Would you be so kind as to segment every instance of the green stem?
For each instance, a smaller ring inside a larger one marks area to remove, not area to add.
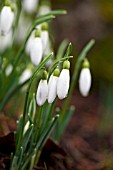
[[[52,53],[44,59],[39,65],[39,67],[38,65],[32,76],[30,80],[26,94],[24,108],[23,117],[22,126],[19,138],[17,146],[17,152],[20,146],[23,134],[24,127],[25,123],[26,113],[27,115],[28,103],[30,90],[32,83],[38,73],[48,61],[52,56],[54,54]]]
[[[77,82],[78,77],[81,66],[81,64],[84,59],[89,51],[93,46],[95,42],[95,40],[93,39],[89,41],[89,42],[82,51],[77,60],[75,65],[73,74],[70,88],[68,96],[65,101],[62,108],[64,109],[62,109],[61,118],[61,122],[62,124],[65,114],[65,113],[68,107],[70,99],[72,95],[74,89]]]
[[[63,56],[65,51],[68,44],[68,40],[63,40],[58,49],[56,56],[56,60],[60,60]]]
[[[37,139],[38,137],[41,124],[42,112],[42,108],[44,106],[42,106],[38,108],[40,109],[39,110],[36,118],[36,128],[35,126],[36,130],[35,128],[36,133],[35,134],[34,141],[32,142],[36,143],[37,141]]]
[[[51,15],[62,15],[67,14],[67,11],[65,10],[53,10],[48,13],[40,16],[39,18],[40,18]]]

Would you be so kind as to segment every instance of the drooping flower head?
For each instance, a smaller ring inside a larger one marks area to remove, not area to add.
[[[42,42],[40,32],[37,28],[35,32],[35,37],[33,38],[30,46],[30,56],[32,63],[36,66],[40,63],[42,59],[43,51]]]
[[[23,0],[22,2],[23,8],[26,12],[31,14],[35,12],[37,8],[39,1],[40,0]]]
[[[41,26],[41,37],[42,41],[43,51],[43,53],[46,48],[48,43],[49,37],[48,30],[48,26],[47,22],[44,22]]]
[[[2,34],[5,35],[8,33],[9,33],[10,29],[11,30],[14,20],[14,9],[15,11],[14,5],[12,5],[11,6],[10,1],[6,1],[5,6],[2,8],[0,16],[0,29]]]
[[[69,88],[70,80],[70,75],[69,71],[70,67],[70,63],[67,59],[65,62],[64,60],[63,67],[63,68],[61,72],[58,80],[57,89],[57,94],[59,99],[63,99],[67,96]]]
[[[47,77],[47,73],[45,70],[43,73],[43,76],[39,83],[36,95],[36,100],[38,105],[41,106],[44,104],[47,99],[48,95],[48,90]]]
[[[39,15],[44,15],[50,12],[51,10],[51,3],[49,1],[45,0],[41,1],[41,3],[39,9],[39,13],[38,11]]]
[[[83,63],[81,73],[80,71],[79,84],[79,89],[82,96],[86,97],[88,94],[91,87],[91,75],[89,67],[90,69],[90,65],[87,59],[85,59]]]
[[[57,67],[54,71],[54,72],[50,77],[48,84],[48,103],[52,103],[55,99],[57,95],[57,84],[60,73],[59,67],[58,69]]]

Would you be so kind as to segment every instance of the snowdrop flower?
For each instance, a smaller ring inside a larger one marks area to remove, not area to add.
[[[43,51],[42,43],[39,30],[37,29],[35,32],[35,38],[33,38],[31,45],[30,52],[30,56],[32,63],[36,66],[40,63],[42,59]]]
[[[10,8],[12,7],[8,5],[10,4],[5,4],[7,5],[3,7],[1,11],[0,18],[0,26],[1,32],[4,36],[5,35],[11,30],[13,24],[14,18],[14,8]]]
[[[32,71],[29,69],[28,69],[24,70],[24,71],[20,77],[19,80],[20,85],[21,84],[28,80],[31,76],[32,75]]]
[[[22,2],[23,8],[27,13],[31,13],[30,14],[35,12],[37,8],[39,1],[40,0],[23,0]]]
[[[51,5],[47,0],[45,1],[43,3],[43,0],[39,8],[39,10],[38,14],[40,15],[44,15],[50,12],[51,10]]]
[[[13,69],[13,66],[10,64],[9,64],[6,69],[5,74],[6,72],[6,76],[9,76],[11,73]]]
[[[0,35],[0,52],[3,52],[6,48],[10,48],[12,45],[12,39],[13,41],[12,36],[12,30],[9,31],[11,32],[8,32],[6,36]]]
[[[48,90],[47,77],[47,73],[45,70],[43,73],[43,77],[40,81],[38,87],[36,95],[36,100],[38,105],[41,106],[44,104],[47,98],[48,94]]]
[[[70,63],[67,59],[66,61],[64,61],[63,65],[63,69],[60,74],[58,81],[57,88],[57,94],[59,99],[63,99],[67,96],[69,88],[70,78],[69,67],[70,69]]]
[[[57,84],[60,73],[59,69],[57,67],[54,72],[51,76],[49,80],[48,87],[48,103],[52,103],[55,99],[57,94]]]
[[[45,51],[45,49],[46,49],[49,37],[48,30],[48,24],[46,22],[42,24],[41,29],[42,30],[41,33],[41,37],[42,41],[43,51]]]
[[[32,22],[28,16],[27,17],[23,11],[22,9],[20,16],[19,17],[19,21],[18,26],[16,32],[16,42],[20,45],[24,40],[26,36],[26,31],[27,33],[28,29],[32,23]]]
[[[82,95],[82,96],[86,97],[88,94],[91,87],[91,74],[89,68],[90,66],[88,60],[85,60],[83,64],[83,67],[80,74],[79,82],[79,86],[80,92]]]
[[[32,43],[34,39],[34,31],[33,31],[30,36],[26,44],[25,51],[27,55],[30,55],[30,51],[32,47]]]

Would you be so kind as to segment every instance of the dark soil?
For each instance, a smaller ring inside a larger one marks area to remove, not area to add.
[[[61,140],[59,145],[55,143],[50,139],[46,143],[44,148],[38,165],[33,169],[38,170],[44,169],[43,162],[45,162],[48,170],[113,170],[113,129],[111,128],[104,133],[100,133],[99,129],[101,122],[101,115],[99,112],[100,103],[98,95],[96,93],[90,94],[88,98],[83,98],[78,94],[75,93],[71,101],[71,104],[75,105],[76,109],[70,122]],[[0,139],[0,170],[9,170],[9,164],[10,152],[14,150],[15,146],[14,139],[14,134],[12,133],[6,136],[3,136],[10,132],[15,130],[16,126],[15,121],[7,117],[0,113],[0,135],[2,136]]]

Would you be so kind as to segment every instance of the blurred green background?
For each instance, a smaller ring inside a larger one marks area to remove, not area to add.
[[[51,0],[52,5],[53,9],[65,9],[68,11],[68,15],[64,16],[57,17],[55,21],[54,20],[55,39],[57,43],[57,46],[64,38],[68,38],[70,42],[71,41],[73,45],[74,57],[76,57],[87,42],[92,38],[96,39],[96,43],[93,49],[89,54],[88,57],[91,63],[91,68],[93,76],[93,81],[95,81],[94,85],[95,84],[100,86],[100,83],[113,83],[113,0],[78,0]]]

